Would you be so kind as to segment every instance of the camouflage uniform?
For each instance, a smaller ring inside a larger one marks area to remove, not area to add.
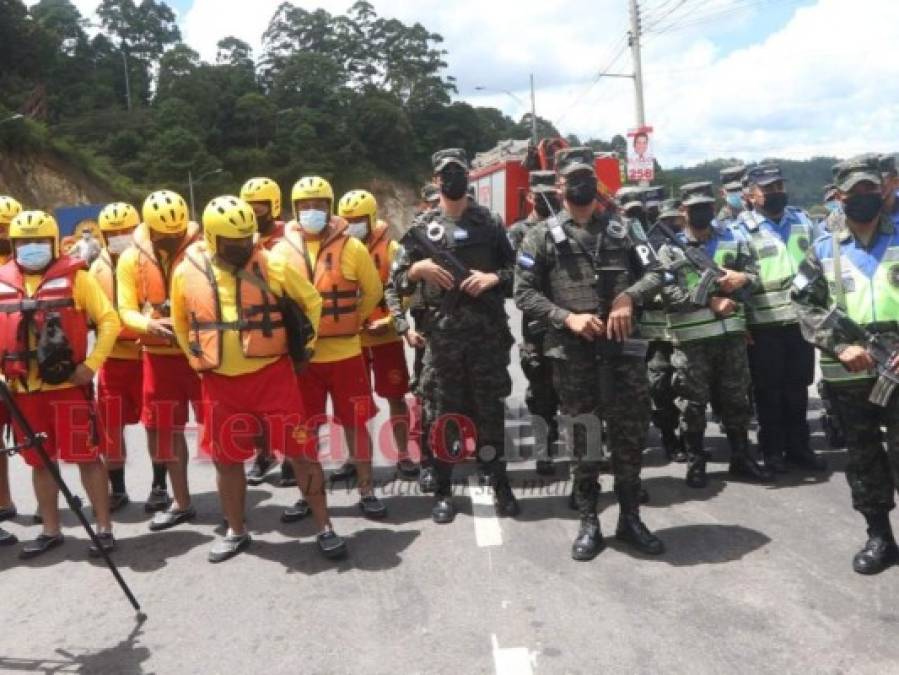
[[[799,316],[804,336],[821,351],[821,371],[829,386],[831,401],[843,424],[849,459],[846,468],[846,477],[851,490],[853,507],[865,516],[868,526],[869,541],[853,560],[854,570],[868,575],[878,572],[899,558],[888,515],[895,506],[895,493],[899,486],[899,398],[894,394],[884,408],[868,401],[875,380],[870,372],[849,373],[837,358],[844,350],[855,344],[839,325],[828,321],[834,307],[844,308],[849,318],[876,334],[894,350],[899,343],[899,303],[894,299],[897,280],[895,259],[899,258],[899,228],[885,215],[881,215],[872,240],[866,245],[857,239],[848,220],[846,228],[818,239],[808,253],[794,281],[791,296]],[[871,155],[846,161],[835,181],[842,193],[847,193],[861,181],[880,183],[880,174]],[[837,262],[835,247],[841,254]]]
[[[392,279],[399,296],[408,296],[420,288],[426,309],[422,319],[427,340],[418,390],[424,393],[425,415],[431,426],[431,449],[435,456],[438,498],[446,498],[451,492],[452,467],[461,449],[460,430],[457,424],[443,422],[454,416],[465,416],[474,423],[477,436],[477,455],[492,484],[508,491],[504,453],[504,399],[510,395],[512,384],[508,369],[513,340],[503,302],[512,290],[514,254],[504,229],[488,210],[471,203],[456,222],[438,209],[430,210],[418,216],[412,226],[420,230],[441,247],[448,248],[469,269],[498,274],[500,284],[476,298],[462,293],[451,316],[441,316],[440,308],[446,292],[426,282],[416,283],[408,278],[413,264],[428,257],[407,235],[394,263]],[[463,150],[448,150],[435,154],[435,172],[441,161],[465,162]]]

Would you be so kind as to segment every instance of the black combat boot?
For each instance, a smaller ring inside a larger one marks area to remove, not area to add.
[[[596,511],[599,492],[599,487],[595,477],[575,478],[573,492],[581,519],[577,535],[572,545],[571,554],[572,558],[577,561],[590,561],[604,548],[604,541],[601,531]]]
[[[639,514],[639,500],[640,486],[639,482],[633,485],[621,486],[616,486],[615,490],[618,497],[620,509],[618,522],[616,530],[616,538],[631,545],[642,553],[649,555],[658,555],[664,552],[664,546],[661,540],[650,531],[641,520]]]
[[[685,462],[687,458],[684,448],[684,444],[682,438],[678,437],[675,429],[664,429],[661,433],[661,440],[663,449],[668,460],[679,463]]]
[[[899,561],[899,549],[896,544],[890,524],[888,511],[864,515],[868,524],[867,530],[869,538],[865,545],[853,558],[853,570],[860,574],[869,575],[876,574]]]
[[[788,430],[786,450],[786,461],[800,469],[818,472],[827,470],[827,463],[825,459],[817,455],[810,447],[809,436],[807,425],[801,425]]]
[[[787,468],[783,456],[784,442],[784,431],[782,427],[769,424],[760,425],[758,432],[758,451],[764,465],[767,468],[773,473],[778,474],[782,474],[787,472]]]
[[[708,454],[703,447],[703,434],[694,432],[683,432],[682,435],[684,442],[687,459],[686,483],[688,487],[695,488],[705,488],[708,484],[708,479],[706,471],[706,466],[708,458]]]
[[[727,436],[731,450],[731,457],[728,472],[733,477],[766,483],[774,482],[774,473],[768,468],[760,465],[749,455],[749,444],[747,432],[743,431],[728,431]]]
[[[498,517],[514,517],[520,514],[520,506],[511,488],[509,480],[504,471],[496,475],[491,477],[490,482],[493,488],[493,500],[496,513]]]

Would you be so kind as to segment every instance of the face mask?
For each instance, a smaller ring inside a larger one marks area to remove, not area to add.
[[[120,255],[125,250],[126,250],[131,243],[132,239],[132,235],[129,232],[128,234],[112,235],[107,236],[107,249],[111,255]]]
[[[786,207],[788,199],[788,195],[784,192],[765,193],[764,199],[763,208],[767,213],[775,215],[783,213]]]
[[[688,207],[688,210],[691,226],[697,229],[706,229],[710,227],[714,218],[714,206],[711,204],[702,204],[694,206]]]
[[[269,213],[264,216],[257,216],[258,233],[262,235],[266,235],[271,232],[274,228],[275,221]]]
[[[21,245],[16,248],[16,259],[19,265],[29,271],[39,271],[45,268],[52,260],[52,247],[50,243],[30,243]]]
[[[544,193],[536,193],[535,198],[534,209],[540,218],[547,218],[559,212],[561,207],[559,198],[556,194]]]
[[[567,182],[565,189],[565,199],[576,206],[586,206],[592,203],[596,199],[597,185],[597,178],[590,176],[582,178],[580,178]]]
[[[458,200],[465,196],[468,186],[468,174],[461,171],[454,171],[441,174],[441,180],[440,191],[446,198],[453,201]]]
[[[369,229],[367,221],[360,221],[349,223],[346,230],[347,235],[363,241],[368,237]]]
[[[875,192],[850,196],[845,201],[843,205],[843,209],[847,217],[851,220],[858,223],[868,223],[875,219],[881,211],[883,207],[883,199],[881,194]]]
[[[824,203],[825,207],[829,213],[840,213],[842,210],[842,204],[837,200],[832,200]]]
[[[316,209],[308,209],[300,212],[299,217],[300,224],[304,231],[311,235],[317,235],[321,233],[327,225],[329,220],[327,212]]]
[[[179,234],[180,235],[173,235],[163,236],[153,240],[153,246],[158,250],[164,251],[170,256],[176,252],[183,240],[183,236]]]
[[[228,264],[236,268],[241,269],[247,264],[252,256],[253,250],[252,244],[238,243],[231,243],[219,238],[219,246],[218,257]]]
[[[727,204],[733,209],[743,209],[743,204],[742,195],[738,192],[728,192],[726,198]]]

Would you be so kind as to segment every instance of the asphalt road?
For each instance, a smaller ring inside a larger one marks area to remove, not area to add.
[[[566,507],[568,470],[560,470],[558,480],[539,486],[530,462],[512,466],[524,510],[519,519],[498,521],[482,489],[459,488],[460,513],[453,525],[435,526],[429,518],[430,500],[409,483],[384,482],[380,490],[391,511],[386,522],[361,519],[353,492],[338,487],[329,497],[336,529],[348,537],[351,554],[344,562],[327,562],[317,553],[311,522],[281,525],[278,513],[296,498],[297,490],[266,485],[249,490],[249,523],[255,540],[248,552],[218,567],[206,563],[207,548],[222,531],[212,466],[194,459],[189,470],[199,516],[195,523],[162,533],[149,533],[141,503],[151,480],[141,429],[131,429],[127,480],[134,503],[118,516],[116,530],[120,546],[115,558],[149,618],[139,623],[104,566],[86,558],[87,540],[70,512],[65,517],[66,546],[32,562],[18,561],[16,548],[0,549],[0,672],[169,673],[599,673],[899,673],[899,566],[871,579],[858,576],[850,568],[851,557],[864,540],[863,520],[850,509],[844,452],[827,452],[828,474],[791,474],[771,488],[727,481],[724,442],[713,424],[710,442],[716,453],[708,489],[690,491],[683,483],[684,465],[666,465],[654,434],[646,455],[645,483],[652,497],[643,518],[664,540],[669,551],[657,560],[640,557],[608,537],[609,547],[591,563],[573,563],[568,554],[578,521]],[[5,526],[24,540],[37,534],[30,480],[21,460],[12,460],[13,492],[22,516]],[[617,516],[609,477],[603,477],[602,526],[610,536]],[[516,409],[525,386],[513,353]],[[64,473],[82,495],[75,470]],[[388,480],[392,471],[385,465],[378,474]],[[815,423],[815,446],[824,447]]]

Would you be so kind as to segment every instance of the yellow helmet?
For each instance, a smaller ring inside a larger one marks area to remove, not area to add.
[[[98,218],[98,224],[102,232],[112,232],[134,228],[138,226],[140,222],[140,217],[135,207],[130,204],[122,202],[117,202],[106,205],[101,211]]]
[[[218,252],[217,241],[219,237],[237,239],[252,236],[257,232],[257,222],[253,209],[248,203],[237,197],[228,195],[215,198],[206,207],[202,216],[202,222],[204,230],[204,239],[210,252],[214,254]]]
[[[44,238],[53,239],[53,247],[54,257],[59,257],[59,232],[57,222],[53,216],[43,211],[22,211],[10,222],[9,240]]]
[[[18,201],[11,197],[7,196],[0,196],[0,224],[7,225],[22,211],[22,206]]]
[[[373,227],[376,222],[377,204],[375,197],[369,192],[364,190],[354,190],[345,194],[340,200],[337,214],[344,218],[349,219],[365,216],[369,217],[369,226]]]
[[[272,219],[276,219],[280,216],[282,211],[281,202],[281,191],[279,186],[274,180],[263,177],[249,179],[242,187],[240,191],[240,199],[249,202],[268,202],[270,206]]]
[[[328,199],[333,206],[334,200],[334,194],[333,189],[329,182],[320,177],[313,176],[311,177],[303,177],[295,183],[292,189],[291,200],[295,207],[297,201],[313,199]]]
[[[143,219],[149,228],[164,234],[176,234],[186,231],[188,224],[188,208],[184,199],[177,193],[167,190],[160,190],[150,194],[145,200],[142,210]]]

